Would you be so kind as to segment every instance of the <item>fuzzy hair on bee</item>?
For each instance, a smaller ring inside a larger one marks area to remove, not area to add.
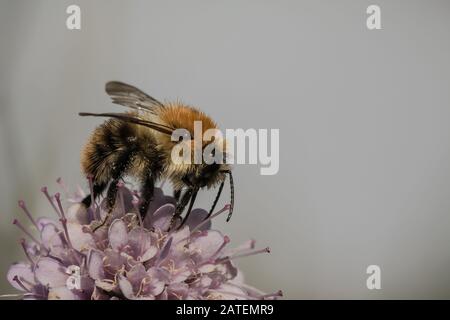
[[[126,176],[133,176],[141,183],[141,193],[139,211],[141,216],[145,217],[154,192],[155,184],[162,179],[167,179],[173,185],[175,198],[177,202],[172,222],[181,217],[185,207],[189,204],[187,212],[179,227],[185,223],[193,207],[199,189],[218,187],[218,191],[211,208],[209,215],[213,212],[221,194],[227,175],[230,179],[231,204],[227,222],[231,217],[234,205],[234,185],[230,166],[225,163],[174,163],[171,156],[173,148],[178,144],[189,143],[193,154],[197,148],[204,148],[213,144],[213,150],[226,154],[226,142],[222,139],[215,139],[211,141],[202,141],[202,146],[198,146],[192,141],[172,141],[172,133],[178,129],[185,129],[193,138],[195,122],[201,122],[203,133],[210,129],[217,129],[217,123],[200,110],[180,102],[162,103],[133,86],[121,82],[113,81],[106,84],[106,92],[112,98],[112,102],[131,109],[122,113],[79,113],[80,116],[108,117],[108,119],[94,130],[81,152],[81,166],[84,174],[92,178],[92,194],[85,197],[82,203],[89,208],[94,200],[106,190],[106,201],[109,211],[113,209],[117,197],[118,183]]]

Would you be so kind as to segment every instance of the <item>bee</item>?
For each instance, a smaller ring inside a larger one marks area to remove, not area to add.
[[[174,163],[171,156],[173,148],[178,144],[186,141],[173,141],[172,134],[177,129],[185,129],[194,138],[194,121],[201,121],[203,131],[217,128],[217,124],[203,112],[180,102],[162,103],[135,87],[121,82],[113,81],[106,84],[105,90],[114,103],[131,109],[123,113],[94,113],[80,112],[80,116],[106,117],[110,118],[96,128],[82,151],[81,158],[81,167],[85,175],[92,177],[92,194],[85,197],[82,202],[88,209],[93,201],[106,190],[106,203],[109,213],[114,207],[118,190],[118,182],[126,176],[132,176],[140,182],[140,195],[139,214],[144,218],[154,195],[155,184],[162,179],[172,182],[176,202],[175,211],[171,222],[180,217],[188,204],[187,212],[180,225],[183,226],[192,210],[195,200],[200,189],[208,189],[219,186],[217,193],[207,218],[212,214],[220,197],[227,175],[230,179],[231,202],[227,222],[231,217],[234,206],[234,184],[230,166],[226,162],[208,164],[204,160],[196,164]],[[192,153],[196,152],[196,148],[208,148],[226,154],[224,139],[215,139],[211,141],[202,141],[202,146],[196,146],[193,140],[187,141],[192,147]]]

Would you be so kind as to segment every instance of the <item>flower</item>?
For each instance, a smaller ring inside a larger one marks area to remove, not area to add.
[[[269,248],[255,250],[255,241],[251,240],[234,249],[228,249],[229,237],[211,228],[211,219],[230,210],[228,205],[210,216],[204,209],[194,209],[185,225],[179,229],[180,220],[176,220],[170,229],[170,222],[175,211],[175,200],[157,187],[146,217],[143,221],[138,213],[139,193],[128,189],[123,183],[118,183],[119,190],[115,206],[108,216],[104,199],[87,209],[80,203],[85,194],[80,189],[66,200],[72,204],[64,211],[60,193],[51,196],[45,187],[41,190],[56,213],[57,219],[45,218],[34,219],[23,201],[19,201],[19,206],[30,221],[38,236],[27,230],[17,219],[13,223],[27,235],[28,240],[22,239],[21,244],[28,261],[12,264],[6,276],[11,285],[22,292],[19,296],[25,299],[127,299],[152,300],[179,299],[275,299],[281,296],[281,291],[270,294],[266,294],[244,283],[242,274],[235,264],[236,259],[259,253],[269,252]],[[58,183],[67,190],[59,178]]]

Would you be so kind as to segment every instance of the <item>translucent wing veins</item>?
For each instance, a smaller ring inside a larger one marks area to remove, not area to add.
[[[111,98],[113,103],[117,104],[137,110],[144,110],[156,114],[158,108],[164,108],[163,104],[154,98],[148,95],[139,89],[135,87],[121,82],[115,81],[110,82],[106,83],[105,89],[107,93]]]

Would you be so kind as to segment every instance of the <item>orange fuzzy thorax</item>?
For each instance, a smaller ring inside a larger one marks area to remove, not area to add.
[[[173,128],[179,128],[185,129],[189,131],[192,137],[194,137],[194,121],[202,121],[202,136],[205,131],[209,129],[216,129],[217,127],[216,123],[208,116],[203,112],[195,108],[191,107],[178,103],[171,103],[166,105],[167,106],[160,111],[159,117],[164,123]]]

